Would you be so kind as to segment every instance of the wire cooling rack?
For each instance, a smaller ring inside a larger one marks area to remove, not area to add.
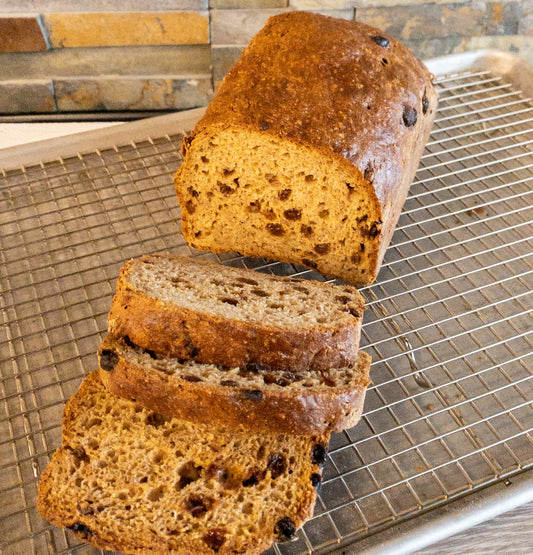
[[[273,547],[271,553],[328,552],[350,544],[496,482],[505,482],[533,466],[533,362],[532,355],[533,223],[533,104],[518,90],[493,72],[472,70],[438,78],[440,105],[435,126],[377,283],[361,290],[367,300],[362,344],[374,359],[363,419],[356,428],[333,436],[314,518],[305,525],[294,542]],[[106,328],[106,318],[119,269],[126,259],[148,252],[162,251],[214,259],[226,264],[250,267],[260,271],[322,279],[318,274],[290,265],[228,254],[219,256],[191,251],[180,233],[180,214],[172,184],[172,175],[180,163],[180,133],[98,149],[2,172],[0,182],[1,377],[0,384],[0,543],[3,555],[80,553],[91,554],[100,552],[42,520],[35,510],[36,481],[60,441],[63,402],[77,390],[83,376],[96,367],[95,353]]]

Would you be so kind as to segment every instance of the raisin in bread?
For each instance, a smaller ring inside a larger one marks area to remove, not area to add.
[[[108,390],[117,395],[133,400],[150,409],[169,417],[177,417],[192,421],[259,430],[301,434],[312,434],[340,430],[352,427],[359,421],[369,380],[370,356],[361,351],[354,366],[324,370],[294,372],[264,369],[260,365],[253,368],[225,367],[174,358],[143,349],[122,338],[108,336],[102,343],[98,353],[101,379]]]
[[[182,212],[182,231],[187,241],[195,248],[217,252],[231,251],[298,264],[357,285],[374,282],[430,133],[438,99],[428,70],[406,47],[380,31],[364,24],[303,12],[289,12],[271,18],[243,52],[241,58],[227,74],[205,114],[181,146],[185,158],[174,179]]]
[[[316,496],[315,487],[319,482],[328,436],[289,436],[280,434],[219,430],[213,427],[174,419],[168,420],[129,401],[115,397],[103,388],[96,373],[91,373],[65,408],[62,447],[57,450],[42,477],[38,489],[37,507],[42,516],[54,524],[71,530],[79,537],[96,547],[136,554],[168,554],[259,553],[277,540],[289,539],[312,513]]]
[[[363,298],[354,288],[312,281],[261,274],[257,272],[170,255],[148,255],[127,262],[121,271],[108,319],[108,331],[115,335],[128,337],[135,345],[171,356],[226,366],[247,366],[302,371],[351,365],[357,360],[364,303]]]

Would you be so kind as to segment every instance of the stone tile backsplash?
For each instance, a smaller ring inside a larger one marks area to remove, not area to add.
[[[154,111],[177,110],[206,105],[225,74],[239,56],[242,49],[270,16],[290,10],[307,10],[348,19],[355,19],[380,28],[407,44],[420,59],[477,49],[492,48],[513,52],[533,63],[533,0],[480,1],[476,0],[435,0],[428,2],[417,0],[160,0],[122,0],[119,5],[108,0],[85,0],[81,3],[64,0],[3,0],[0,8],[0,114],[127,111]]]

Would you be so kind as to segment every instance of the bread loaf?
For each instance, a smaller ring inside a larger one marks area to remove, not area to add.
[[[427,70],[404,45],[376,29],[360,23],[303,12],[289,12],[271,18],[243,52],[241,58],[227,74],[217,94],[190,136],[183,140],[184,161],[174,179],[182,213],[182,230],[187,241],[195,248],[216,252],[233,251],[302,265],[359,286],[375,280],[432,126],[438,99]]]
[[[131,402],[108,393],[99,382],[96,373],[91,373],[65,407],[62,447],[57,450],[42,477],[38,488],[37,507],[42,516],[57,526],[68,528],[80,538],[96,547],[132,554],[188,555],[193,554],[260,553],[275,541],[290,539],[305,520],[311,516],[316,497],[315,487],[320,483],[321,467],[325,460],[328,435],[300,436],[221,429],[174,419],[168,420]]]
[[[108,330],[112,335],[128,337],[135,345],[169,356],[229,367],[276,369],[295,372],[352,365],[357,361],[364,302],[362,296],[351,287],[276,276],[171,255],[147,255],[126,263],[121,271],[108,319]]]
[[[366,389],[369,383],[370,356],[361,351],[354,366],[316,371],[272,371],[260,366],[241,368],[229,368],[173,358],[140,348],[123,339],[107,336],[99,350],[100,377],[106,388],[115,394],[132,400],[167,417],[176,417],[201,423],[284,433],[313,434],[338,431],[355,426],[361,417]]]

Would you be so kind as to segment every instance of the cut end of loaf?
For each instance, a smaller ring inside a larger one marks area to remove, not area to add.
[[[192,138],[184,163],[176,174],[175,183],[182,210],[182,227],[185,238],[195,248],[216,252],[235,251],[251,256],[260,256],[301,265],[354,284],[367,284],[375,279],[382,222],[380,207],[372,187],[360,172],[346,163],[342,158],[323,154],[318,150],[265,133],[243,129],[214,126]]]

